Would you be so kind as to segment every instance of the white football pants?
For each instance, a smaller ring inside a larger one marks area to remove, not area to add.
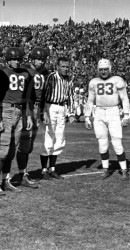
[[[106,108],[96,107],[94,122],[94,129],[97,140],[98,138],[99,148],[99,152],[102,154],[108,151],[109,144],[108,134],[110,134],[112,144],[115,151],[117,155],[121,155],[124,151],[122,144],[122,130],[121,121],[120,117],[119,110],[118,106],[114,106],[116,107],[112,107]]]

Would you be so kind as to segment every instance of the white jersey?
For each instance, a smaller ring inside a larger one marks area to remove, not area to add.
[[[112,107],[117,106],[121,103],[119,102],[122,101],[123,107],[125,113],[129,113],[129,102],[126,89],[126,82],[119,76],[113,76],[109,78],[105,80],[104,80],[100,78],[95,78],[90,81],[89,86],[89,95],[87,104],[86,108],[86,112],[85,116],[90,116],[90,114],[92,111],[94,100],[96,103],[96,107]]]
[[[90,89],[95,93],[96,97],[96,106],[107,107],[117,106],[119,103],[119,97],[118,90],[120,90],[126,87],[126,84],[122,78],[118,76],[114,76],[106,80],[103,80],[99,78],[94,78],[94,79],[90,81]]]

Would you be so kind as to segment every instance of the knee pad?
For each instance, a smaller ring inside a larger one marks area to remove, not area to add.
[[[106,139],[98,139],[99,146],[99,150],[100,154],[103,154],[107,152],[108,151],[109,143],[108,138],[104,138]]]
[[[112,139],[112,144],[115,151],[117,155],[121,155],[124,151],[122,143],[122,140],[119,138],[116,138]]]
[[[9,151],[9,146],[5,146],[1,145],[0,152],[1,157],[0,157],[3,161],[7,156]]]
[[[1,159],[3,160],[7,158],[7,156],[9,160],[13,160],[15,156],[15,146],[11,146],[11,147],[8,145],[4,146],[1,146],[0,155],[1,153]]]

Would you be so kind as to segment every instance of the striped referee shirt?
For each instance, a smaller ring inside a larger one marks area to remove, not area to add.
[[[67,79],[61,78],[58,72],[58,71],[51,73],[48,77],[46,83],[45,97],[45,101],[49,103],[61,103],[69,100],[71,103],[72,92],[71,83],[72,82]]]

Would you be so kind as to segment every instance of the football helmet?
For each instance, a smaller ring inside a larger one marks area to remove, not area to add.
[[[24,54],[22,50],[18,47],[11,47],[8,49],[7,50],[5,55],[5,59],[8,61],[13,60],[11,59],[16,59],[21,61],[23,58]]]
[[[79,90],[81,94],[84,93],[85,93],[85,92],[83,88],[82,88]]]
[[[75,87],[75,92],[78,92],[79,91],[79,87]]]
[[[38,59],[42,60],[46,60],[46,59],[48,55],[48,54],[47,50],[41,47],[34,47],[31,52],[30,54],[30,58],[33,60]]]
[[[98,66],[98,71],[99,69],[108,68],[109,70],[109,72],[111,72],[111,68],[112,66],[110,60],[106,59],[101,59],[100,61],[99,59]]]

